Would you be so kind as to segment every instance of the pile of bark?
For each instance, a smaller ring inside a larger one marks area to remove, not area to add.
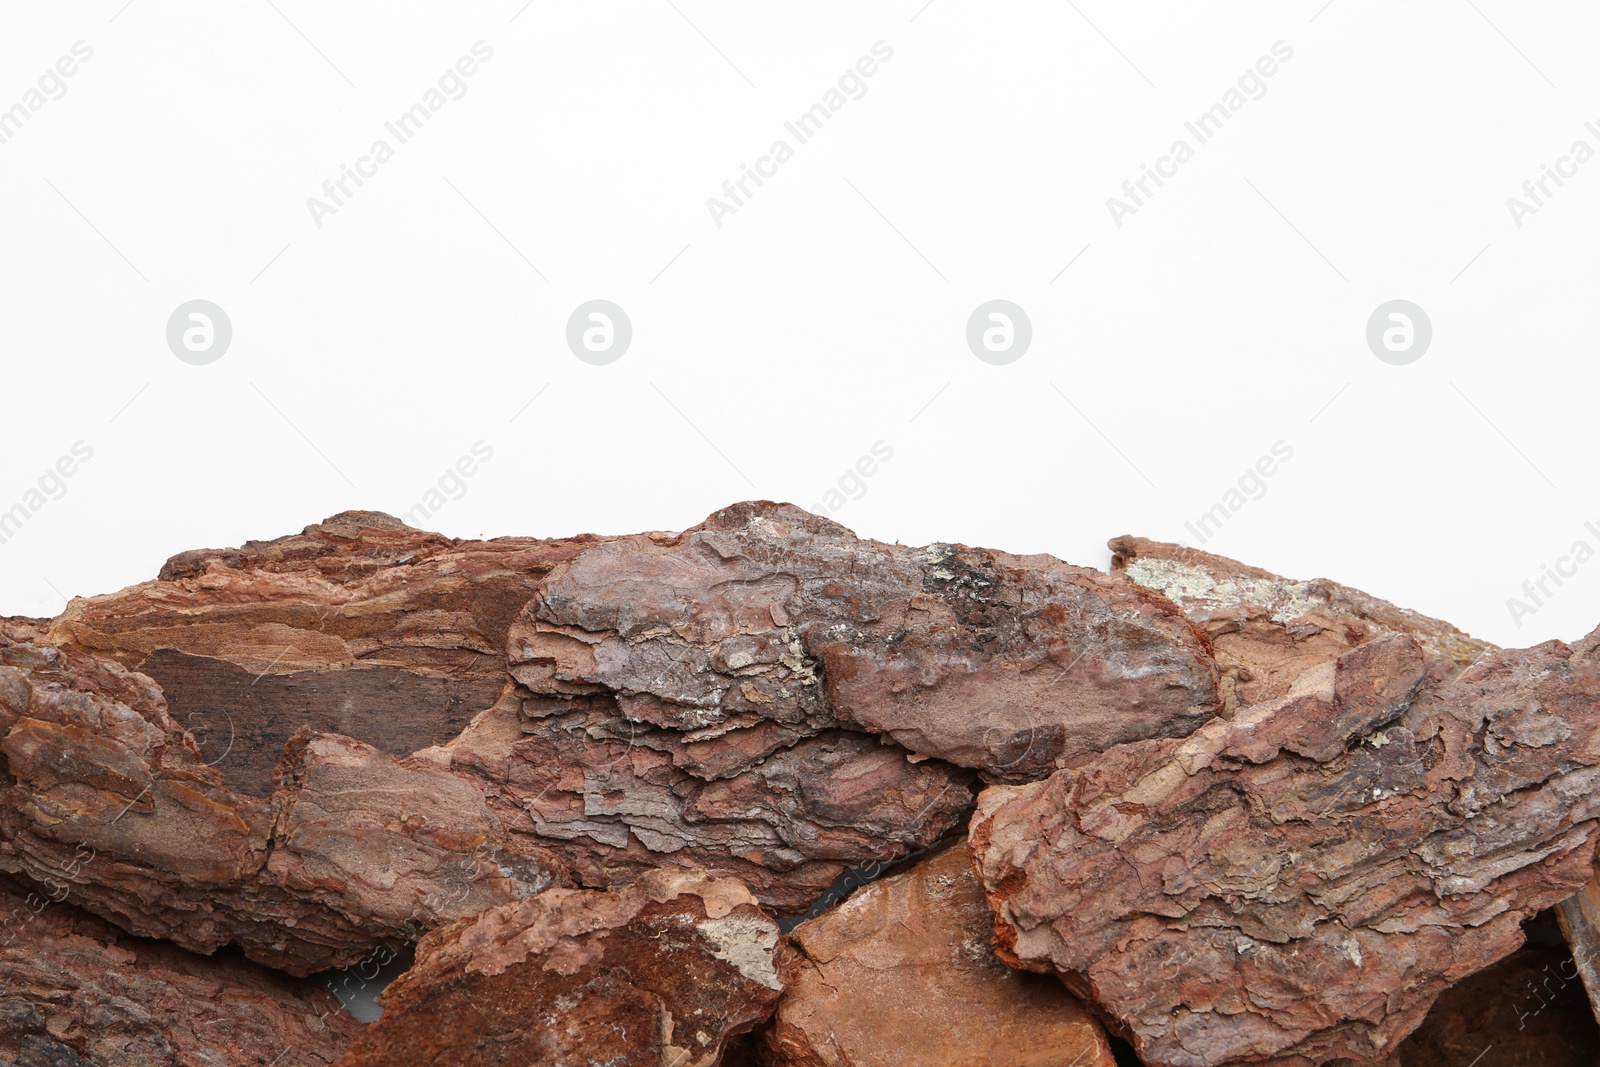
[[[154,581],[73,603],[56,620],[0,619],[0,1065],[435,1064],[865,1067],[894,1064],[1029,1067],[1591,1064],[1600,1041],[1584,985],[1600,999],[1596,833],[1600,823],[1600,635],[1507,651],[1332,581],[1296,581],[1178,546],[1119,537],[1110,572],[949,543],[917,548],[874,542],[787,504],[733,505],[684,533],[459,542],[372,512],[344,512],[289,538],[174,556]],[[415,958],[383,995],[380,1021],[358,1024],[339,1002],[376,988],[383,963]]]

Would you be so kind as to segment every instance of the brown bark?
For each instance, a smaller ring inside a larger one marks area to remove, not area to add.
[[[1520,920],[1574,893],[1590,878],[1600,780],[1600,630],[1573,648],[1554,641],[1528,650],[1480,652],[1466,669],[1446,674],[1440,661],[1466,655],[1454,636],[1397,609],[1373,610],[1371,598],[1311,595],[1308,609],[1279,599],[1290,583],[1267,577],[1275,591],[1262,602],[1237,594],[1179,597],[1203,626],[1216,626],[1222,609],[1234,616],[1214,637],[1232,695],[1228,712],[1187,738],[1131,743],[1037,784],[992,787],[981,796],[971,839],[996,916],[1002,955],[1032,969],[1055,970],[1117,1023],[1149,1063],[1194,1066],[1237,1062],[1307,1065],[1342,1057],[1377,1060],[1418,1023],[1444,987],[1501,959],[1521,944]]]
[[[864,887],[839,906],[794,928],[782,964],[787,990],[764,1041],[772,1067],[898,1067],[909,1063],[946,1067],[1115,1067],[1105,1031],[1084,1006],[1053,980],[1005,967],[990,948],[994,923],[964,843],[958,843],[939,854],[922,860],[906,871]]]
[[[787,505],[749,503],[727,508],[682,535],[639,535],[602,544],[552,571],[511,630],[511,673],[531,692],[556,697],[610,694],[628,720],[682,732],[688,749],[712,740],[758,754],[835,727],[880,734],[921,758],[935,758],[1003,780],[1024,781],[1117,743],[1189,733],[1217,708],[1217,678],[1206,641],[1167,599],[1126,581],[1043,556],[1021,556],[951,544],[912,548],[860,539],[842,526]]]
[[[714,1067],[729,1041],[768,1018],[783,988],[773,961],[780,932],[741,884],[682,871],[656,871],[627,888],[611,892],[557,889],[520,903],[498,907],[429,935],[419,946],[417,964],[383,993],[384,1017],[362,1033],[338,1067],[408,1067],[420,1063],[449,1067],[580,1063],[630,1067]]]
[[[323,1067],[341,1056],[359,1029],[330,994],[311,983],[290,979],[236,958],[214,959],[197,956],[166,943],[135,938],[67,904],[53,901],[47,888],[31,890],[0,878],[0,1062],[43,1067],[213,1067],[218,1064],[275,1064],[279,1067]]]

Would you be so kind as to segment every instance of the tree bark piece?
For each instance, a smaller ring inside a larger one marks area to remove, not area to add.
[[[620,885],[659,865],[702,866],[749,879],[766,903],[799,912],[845,869],[924,848],[957,826],[972,803],[971,774],[937,761],[911,762],[903,751],[866,735],[829,731],[773,752],[701,751],[680,761],[697,770],[710,760],[748,772],[710,781],[675,767],[672,756],[686,747],[676,731],[644,731],[616,714],[524,718],[524,699],[510,694],[452,742],[400,759],[351,739],[302,731],[291,739],[277,792],[265,800],[230,790],[171,716],[158,686],[109,659],[73,647],[53,648],[35,626],[10,622],[0,653],[0,868],[41,882],[86,850],[96,858],[70,878],[70,899],[137,934],[171,939],[199,953],[237,942],[257,961],[301,975],[361,959],[377,940],[404,939],[494,904],[520,899],[573,876],[590,885]]]
[[[540,891],[559,878],[559,868],[531,837],[510,835],[474,783],[425,763],[404,763],[350,738],[299,736],[285,764],[286,781],[270,801],[232,792],[202,760],[192,738],[174,724],[154,683],[108,659],[43,643],[43,635],[25,623],[0,622],[0,869],[42,886],[60,884],[65,898],[141,936],[166,938],[202,954],[236,942],[256,961],[301,975],[360,960],[377,940],[414,938],[419,931]]]
[[[293,980],[238,959],[218,960],[195,956],[169,944],[135,938],[67,904],[52,902],[48,891],[30,890],[0,877],[0,1062],[36,1067],[190,1067],[214,1064],[272,1063],[284,1067],[324,1067],[342,1055],[360,1028],[328,993],[309,982]]]
[[[1283,695],[1210,722],[1189,737],[1127,744],[1039,784],[991,787],[982,794],[970,834],[997,920],[1001,956],[1024,967],[1055,971],[1117,1023],[1149,1064],[1203,1067],[1238,1061],[1300,1067],[1343,1057],[1378,1060],[1419,1023],[1443,988],[1507,955],[1521,944],[1520,920],[1577,892],[1590,879],[1600,798],[1600,630],[1573,648],[1553,641],[1531,649],[1488,653],[1454,679],[1433,685],[1426,650],[1410,635],[1390,633],[1303,672]]]
[[[626,1067],[713,1067],[730,1040],[769,1018],[782,989],[774,958],[780,931],[739,883],[681,871],[657,871],[616,892],[557,889],[518,904],[500,906],[427,936],[419,945],[417,963],[382,994],[383,1017],[360,1035],[339,1067],[409,1067],[420,1062],[438,1067],[584,1063]]]
[[[771,1067],[901,1067],[904,1063],[949,1067],[1115,1067],[1104,1029],[1080,1002],[1053,980],[1005,967],[992,952],[993,919],[962,842],[902,872],[864,887],[838,907],[800,924],[791,933],[781,967],[787,988],[765,1042]]]
[[[235,792],[266,798],[284,745],[300,728],[352,736],[396,757],[451,739],[498,699],[506,681],[504,643],[510,623],[550,568],[602,540],[593,536],[561,540],[517,538],[467,542],[417,530],[379,512],[344,512],[290,536],[233,549],[184,551],[167,562],[158,579],[103,596],[74,600],[50,629],[48,644],[106,656],[153,679],[165,692],[173,719],[200,742],[204,756]]]
[[[1004,780],[1028,780],[1117,743],[1190,733],[1218,708],[1217,678],[1206,641],[1167,599],[1133,583],[1043,556],[1019,556],[956,545],[910,548],[860,539],[840,525],[790,506],[759,502],[730,506],[682,535],[638,535],[598,545],[551,571],[510,632],[511,673],[532,693],[552,696],[613,695],[627,719],[701,739],[756,731],[755,745],[776,746],[835,727],[880,734],[919,757],[932,757]]]

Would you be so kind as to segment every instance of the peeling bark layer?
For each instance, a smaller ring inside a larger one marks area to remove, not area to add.
[[[714,742],[691,746],[679,732],[643,727],[624,718],[608,696],[570,700],[526,699],[518,721],[519,735],[498,772],[487,774],[498,810],[522,814],[544,848],[582,885],[617,887],[660,865],[699,868],[744,880],[763,903],[785,914],[802,911],[847,869],[877,861],[896,859],[932,844],[960,826],[973,803],[972,774],[936,760],[913,762],[900,747],[859,733],[832,729],[757,755]],[[704,761],[717,760],[722,773],[711,776]],[[481,751],[469,765],[482,768]]]
[[[1333,658],[1377,636],[1401,632],[1415,638],[1436,681],[1451,677],[1497,646],[1470,637],[1449,624],[1394,605],[1356,589],[1324,579],[1293,580],[1213,554],[1181,546],[1126,536],[1112,539],[1113,572],[1172,600],[1211,641],[1227,706],[1234,709],[1281,696],[1305,669]]]

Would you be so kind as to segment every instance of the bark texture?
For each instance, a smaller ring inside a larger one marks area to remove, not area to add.
[[[169,714],[162,693],[151,680],[101,656],[50,645],[35,626],[0,622],[0,870],[61,891],[67,899],[141,936],[166,938],[201,954],[237,943],[256,961],[300,975],[360,960],[378,940],[414,938],[421,930],[541,891],[557,877],[528,837],[509,835],[473,782],[423,763],[399,761],[351,738],[301,733],[285,753],[279,790],[268,800],[231,791]]]
[[[343,1053],[359,1029],[330,994],[310,983],[290,979],[236,958],[210,959],[188,953],[170,944],[135,938],[67,904],[52,901],[49,888],[31,890],[0,878],[0,1063],[29,1067],[217,1067],[224,1064],[277,1064],[283,1067],[326,1067]]]
[[[788,505],[736,504],[681,535],[639,535],[599,545],[551,573],[511,629],[511,672],[530,692],[559,697],[609,695],[629,721],[682,732],[688,749],[714,741],[757,756],[838,726],[881,735],[921,758],[935,758],[1006,781],[1036,778],[1072,759],[1128,741],[1190,733],[1218,707],[1216,672],[1205,640],[1168,600],[1131,582],[1041,556],[1022,556],[949,544],[916,549],[860,539],[843,527]],[[723,764],[708,758],[706,770],[714,775]]]
[[[302,728],[354,737],[397,757],[451,739],[497,700],[505,684],[504,642],[510,623],[552,567],[602,540],[591,536],[553,540],[526,538],[462,541],[409,528],[390,515],[345,511],[294,535],[232,549],[186,551],[168,560],[156,580],[90,599],[75,599],[49,629],[49,644],[108,657],[151,678],[165,692],[172,715],[236,792],[266,798],[286,742]]]
[[[1187,737],[1126,744],[1040,783],[988,788],[980,798],[970,837],[997,920],[1001,955],[1021,966],[1057,972],[1129,1037],[1148,1063],[1201,1067],[1236,1062],[1300,1065],[1387,1057],[1447,986],[1505,957],[1522,943],[1519,921],[1579,891],[1591,876],[1600,774],[1600,630],[1572,648],[1558,641],[1519,651],[1480,650],[1435,623],[1353,594],[1307,593],[1308,606],[1282,599],[1297,584],[1267,576],[1245,593],[1218,594],[1217,566],[1185,580],[1206,585],[1204,596],[1163,583],[1215,637],[1232,697],[1228,712]]]
[[[58,620],[0,619],[0,877],[0,893],[52,901],[0,950],[0,1064],[210,1063],[207,1041],[246,1051],[303,1038],[308,1063],[328,1063],[347,1037],[307,1022],[301,986],[269,982],[257,963],[298,976],[371,958],[374,946],[424,938],[418,963],[342,1067],[371,1062],[706,1064],[762,1056],[772,1065],[1109,1063],[1110,1048],[1088,1008],[1154,1067],[1410,1065],[1476,1024],[1445,1000],[1429,1045],[1402,1043],[1439,997],[1517,950],[1525,917],[1558,905],[1584,977],[1594,971],[1594,862],[1600,775],[1600,636],[1504,651],[1438,621],[1329,581],[1293,581],[1204,552],[1118,537],[1112,573],[949,543],[917,548],[875,542],[788,505],[749,501],[680,533],[461,541],[415,530],[376,512],[344,512],[288,538],[174,556],[156,580],[71,604]],[[874,870],[955,838],[953,846],[801,923],[787,948],[767,914],[799,915],[850,870]],[[781,993],[774,966],[792,982],[774,1025],[763,1028]]]
[[[544,1064],[554,1067],[714,1067],[729,1042],[769,1017],[783,988],[774,961],[779,929],[741,884],[684,871],[657,871],[616,892],[557,889],[519,904],[501,906],[427,936],[419,947],[417,964],[383,994],[384,1017],[360,1035],[338,1067],[408,1067],[420,1063],[449,1067]]]

